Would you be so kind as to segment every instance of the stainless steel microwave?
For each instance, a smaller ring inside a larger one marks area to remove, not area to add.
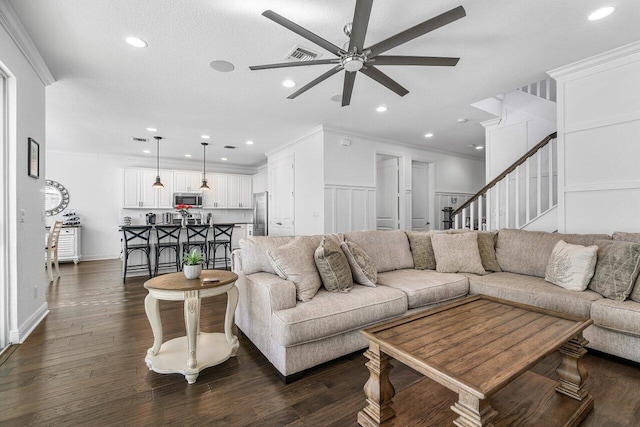
[[[202,194],[198,193],[174,193],[174,206],[181,204],[191,205],[195,207],[201,207],[203,202],[202,199]]]

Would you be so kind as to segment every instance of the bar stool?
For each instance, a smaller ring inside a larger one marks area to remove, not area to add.
[[[225,264],[225,269],[228,270],[229,268],[230,257],[232,248],[231,243],[233,231],[235,224],[212,224],[213,240],[208,240],[208,246],[210,258],[207,258],[207,269],[209,266],[209,262],[212,261],[214,270],[216,266],[216,262],[224,260]],[[224,257],[216,257],[216,252],[219,247],[224,247]]]
[[[207,240],[209,229],[209,225],[186,225],[187,238],[187,242],[183,242],[182,251],[183,249],[183,254],[189,253],[193,248],[199,248],[202,255],[207,259]]]
[[[181,225],[156,225],[155,228],[156,234],[155,257],[155,268],[154,275],[158,276],[158,270],[160,266],[171,266],[174,262],[168,262],[160,263],[160,256],[163,250],[168,249],[175,251],[175,262],[176,272],[180,271],[181,264],[180,259],[180,247],[179,238],[181,230]]]
[[[150,279],[152,276],[150,257],[151,248],[149,242],[150,238],[151,226],[121,226],[124,236],[124,266],[123,283],[126,283],[126,276],[129,268],[128,263],[129,255],[134,252],[139,250],[146,254],[147,262],[146,268],[148,269]],[[132,271],[138,271],[146,269],[144,265],[131,267]]]
[[[52,269],[52,262],[54,263],[56,270],[56,277],[60,278],[60,274],[58,258],[58,248],[59,236],[62,228],[63,222],[57,220],[50,229],[45,248],[47,255],[47,268],[50,280],[50,283],[54,281]]]

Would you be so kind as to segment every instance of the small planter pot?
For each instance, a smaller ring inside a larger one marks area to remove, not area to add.
[[[202,271],[202,264],[199,264],[195,265],[184,265],[183,268],[183,272],[186,278],[189,279],[195,279],[199,277]]]

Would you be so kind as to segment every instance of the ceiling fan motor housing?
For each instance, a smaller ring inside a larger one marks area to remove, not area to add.
[[[361,56],[353,55],[349,55],[342,60],[342,64],[344,69],[349,72],[356,72],[360,70],[363,66],[365,62],[365,58]]]

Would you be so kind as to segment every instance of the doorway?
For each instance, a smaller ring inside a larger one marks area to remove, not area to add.
[[[430,163],[412,161],[411,184],[412,188],[411,197],[411,231],[428,231],[432,229],[431,224],[433,220],[432,215],[430,172]]]
[[[400,158],[394,156],[382,154],[376,154],[376,230],[389,230],[400,229],[400,193],[399,164]]]
[[[8,174],[9,166],[8,161],[9,141],[7,129],[8,117],[7,86],[6,86],[7,78],[0,68],[0,139],[2,143],[0,151],[0,262],[0,354],[9,346],[9,280],[8,269],[9,235],[8,220],[9,216],[8,207]]]

